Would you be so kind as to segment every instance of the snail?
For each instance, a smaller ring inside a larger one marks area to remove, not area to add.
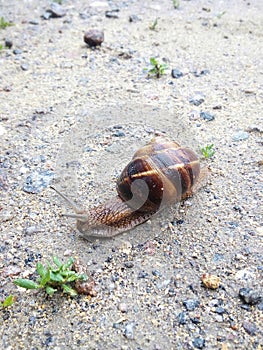
[[[86,210],[79,209],[73,202],[55,188],[52,187],[59,195],[67,201],[74,211],[74,214],[62,214],[65,216],[77,219],[77,228],[85,238],[92,237],[112,237],[118,234],[131,229],[140,224],[146,221],[165,206],[179,201],[186,198],[192,194],[193,187],[197,182],[200,175],[200,163],[197,156],[190,148],[182,147],[176,142],[171,141],[161,136],[157,136],[137,151],[130,162],[126,166],[117,180],[117,195],[105,203],[93,208]]]

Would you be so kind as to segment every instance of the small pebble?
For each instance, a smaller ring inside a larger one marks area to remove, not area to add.
[[[23,71],[27,71],[29,68],[28,64],[24,63],[25,64],[21,64],[21,68]]]
[[[66,12],[64,8],[59,4],[55,2],[54,2],[52,4],[51,2],[50,9],[46,10],[51,14],[50,17],[55,18],[64,17],[66,14]]]
[[[105,11],[105,16],[108,18],[119,18],[118,11],[119,13],[119,9],[112,9],[114,10],[109,10]]]
[[[205,346],[205,339],[202,338],[202,337],[198,337],[194,339],[192,343],[195,348],[199,349],[203,349]]]
[[[200,115],[199,111],[195,110],[192,110],[189,114],[189,120],[195,121],[199,119]]]
[[[125,262],[124,265],[126,268],[132,268],[134,265],[135,264],[131,261],[127,261],[129,262]]]
[[[212,116],[212,114],[208,112],[202,112],[204,111],[200,112],[200,116],[203,120],[210,121],[214,120],[215,118],[213,114]]]
[[[137,15],[133,14],[129,16],[129,22],[133,22],[134,23],[140,21],[140,19]]]
[[[209,74],[210,72],[209,70],[205,69],[198,71],[194,71],[192,72],[195,77],[198,77]]]
[[[22,54],[23,51],[20,49],[14,49],[13,52],[16,56],[17,55]]]
[[[119,303],[118,308],[118,310],[122,312],[122,313],[126,313],[128,311],[128,307],[126,303]]]
[[[210,274],[203,274],[201,277],[201,279],[205,287],[211,289],[217,289],[219,287],[220,283],[220,278],[217,276]]]
[[[124,137],[125,135],[126,134],[122,131],[118,130],[113,134],[113,136],[118,137]]]
[[[28,227],[23,230],[23,232],[25,235],[30,235],[41,232],[44,232],[44,227],[32,226]]]
[[[239,131],[233,135],[232,140],[235,141],[241,141],[245,140],[249,138],[249,133],[244,131]]]
[[[11,49],[13,45],[13,42],[9,39],[5,39],[5,47],[8,47],[6,48]]]
[[[257,332],[257,328],[255,324],[251,322],[247,321],[244,321],[242,324],[243,327],[247,333],[254,336]]]
[[[138,279],[142,279],[148,277],[148,273],[144,271],[140,271],[138,275]]]
[[[221,314],[220,315],[225,313],[225,309],[222,307],[220,306],[216,308],[215,311],[217,314]]]
[[[133,339],[134,337],[134,333],[133,329],[135,324],[136,323],[132,322],[130,323],[129,323],[125,326],[124,335],[127,339]]]
[[[100,46],[104,40],[104,32],[100,30],[95,29],[91,29],[91,30],[86,31],[84,35],[84,42],[88,44],[91,48],[92,47]]]
[[[160,271],[158,270],[152,270],[152,274],[157,277],[161,277],[162,275]]]
[[[199,307],[200,303],[199,300],[192,299],[188,299],[183,301],[183,305],[185,306],[188,311],[192,311],[196,308]]]
[[[179,313],[177,317],[178,319],[179,324],[182,325],[183,325],[187,323],[187,316],[186,312],[183,312]]]
[[[263,295],[258,291],[252,290],[254,289],[246,288],[241,288],[239,291],[239,295],[240,297],[246,304],[251,305],[255,305],[259,303],[263,300]]]
[[[177,79],[183,76],[184,75],[180,70],[176,69],[172,69],[171,73],[172,77]]]
[[[40,171],[35,171],[29,175],[26,179],[25,184],[23,187],[23,191],[30,193],[39,193],[43,190],[49,186],[54,177],[54,172],[50,170],[38,170]]]
[[[191,105],[192,104],[196,106],[198,106],[202,103],[204,102],[205,98],[204,94],[200,93],[197,93],[191,97],[190,97],[189,101]]]

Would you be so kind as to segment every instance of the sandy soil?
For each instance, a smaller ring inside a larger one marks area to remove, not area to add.
[[[1,348],[6,349],[220,349],[263,349],[262,311],[263,232],[262,227],[262,99],[263,49],[262,45],[263,1],[180,1],[179,9],[173,9],[173,1],[62,1],[65,17],[45,19],[40,18],[50,6],[49,1],[2,1],[0,5],[0,15],[16,25],[0,30],[0,45],[10,40],[14,46],[0,50],[0,211],[1,229],[0,258],[0,301],[12,293],[17,299],[10,308],[0,310],[1,334]],[[113,239],[88,241],[80,237],[73,220],[60,216],[68,207],[47,185],[51,180],[81,206],[90,207],[115,195],[116,178],[136,149],[160,132],[195,150],[204,166],[210,165],[211,175],[206,184],[190,199],[164,211],[146,223]],[[13,285],[13,278],[35,276],[36,262],[50,260],[55,254],[64,261],[70,256],[78,257],[90,268],[99,294],[95,297],[80,296],[72,299],[59,293],[51,298],[40,292],[26,291]],[[150,56],[166,62],[170,69],[160,79],[148,78],[144,68],[148,67]],[[28,176],[48,170],[47,182],[39,193],[29,193],[24,190]],[[83,33],[90,28],[104,30],[105,40],[100,48],[90,50],[83,40]],[[220,287],[215,290],[204,288],[200,278],[205,272],[221,277]],[[242,288],[249,288],[259,296],[255,305],[240,299],[238,291]],[[200,146],[215,144],[215,155],[206,161],[202,156]],[[190,98],[203,94],[204,102],[197,106],[190,103]],[[118,9],[118,18],[106,18],[105,10]],[[171,77],[171,70],[177,68],[184,74],[178,79]],[[199,112],[206,112],[215,116],[213,121],[204,120]],[[155,31],[150,27],[158,17]],[[128,21],[131,15],[137,16],[133,22]]]

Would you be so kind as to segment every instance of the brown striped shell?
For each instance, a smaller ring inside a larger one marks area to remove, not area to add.
[[[178,143],[167,140],[161,137],[157,137],[140,149],[135,153],[132,160],[124,169],[117,182],[117,187],[118,195],[126,202],[130,202],[130,207],[141,212],[157,212],[163,204],[164,205],[181,200],[182,197],[191,192],[191,188],[195,184],[200,172],[200,164],[198,159],[194,152],[189,148],[181,147]]]
[[[85,238],[92,237],[112,237],[120,233],[128,230],[144,222],[165,205],[177,202],[191,194],[192,187],[196,183],[200,173],[200,164],[198,159],[194,152],[189,148],[181,147],[178,143],[170,141],[162,137],[156,137],[136,152],[131,160],[122,172],[117,181],[117,189],[118,195],[104,204],[98,206],[87,210],[80,210],[65,196],[55,189],[64,199],[68,201],[74,210],[76,214],[64,214],[67,216],[77,218],[77,228]]]

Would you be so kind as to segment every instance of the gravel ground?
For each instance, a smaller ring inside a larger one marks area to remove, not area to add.
[[[1,143],[0,166],[0,215],[1,223],[0,264],[0,301],[11,293],[17,299],[11,307],[0,309],[1,331],[1,349],[195,349],[263,349],[262,312],[263,308],[262,183],[262,56],[263,1],[180,1],[179,9],[174,9],[172,1],[80,1],[62,0],[62,17],[49,17],[50,1],[1,0],[0,15],[15,25],[0,30],[0,44],[10,47],[0,50],[0,129]],[[211,175],[203,186],[192,198],[165,210],[146,223],[113,239],[86,241],[78,234],[74,220],[62,217],[61,213],[68,210],[66,203],[48,188],[51,182],[85,208],[114,196],[116,178],[136,149],[160,132],[192,148],[199,154],[202,164],[211,168]],[[78,258],[89,268],[96,284],[97,297],[79,295],[74,299],[57,292],[51,299],[41,292],[27,291],[14,285],[13,280],[18,277],[35,278],[36,262],[49,260],[55,255],[65,262],[71,256]],[[150,56],[169,65],[167,73],[159,79],[148,78],[144,68],[148,67]],[[90,29],[104,30],[105,39],[100,48],[89,48],[83,41],[84,32]],[[205,287],[200,279],[206,273],[220,277],[219,286],[213,290]],[[214,144],[215,155],[206,161],[201,153],[200,146]],[[172,68],[182,73],[178,79],[171,76]],[[156,29],[149,29],[157,18]]]

